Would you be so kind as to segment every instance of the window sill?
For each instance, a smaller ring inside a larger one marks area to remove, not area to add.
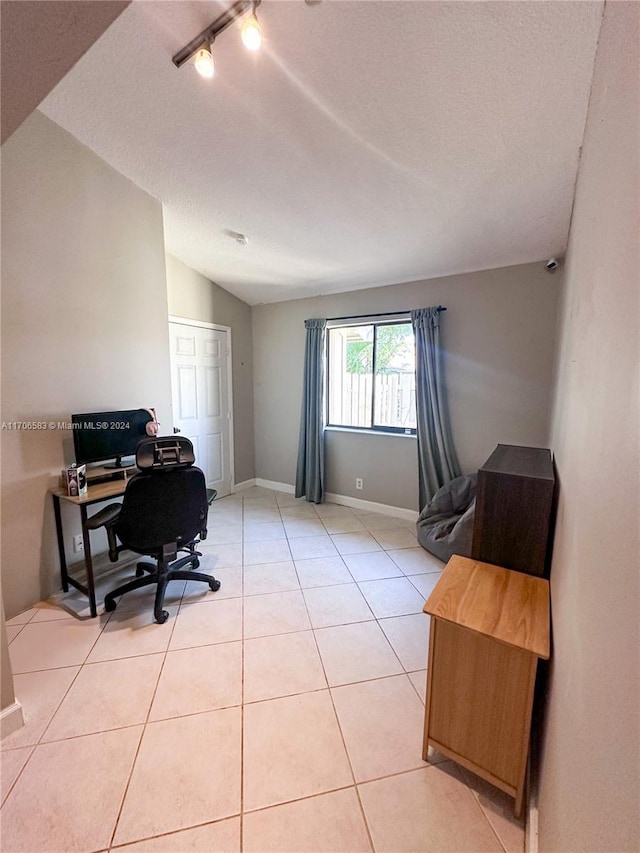
[[[400,432],[389,432],[381,430],[376,430],[352,428],[347,428],[335,426],[325,426],[325,431],[330,432],[365,435],[372,435],[408,439],[417,439],[417,434],[408,434]]]

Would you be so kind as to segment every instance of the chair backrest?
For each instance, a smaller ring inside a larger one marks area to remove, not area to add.
[[[194,465],[193,446],[187,438],[170,436],[142,439],[137,448],[136,463],[141,470],[128,482],[115,532],[124,546],[136,552],[156,556],[162,554],[164,546],[174,544],[179,548],[206,530],[208,508],[205,477],[202,471]]]

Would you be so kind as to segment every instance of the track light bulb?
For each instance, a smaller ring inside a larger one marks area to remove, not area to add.
[[[242,27],[241,36],[243,43],[248,50],[256,51],[260,48],[262,40],[261,29],[254,11]]]
[[[210,46],[208,45],[203,45],[197,52],[195,56],[194,64],[197,71],[202,77],[209,79],[214,76],[214,64]]]

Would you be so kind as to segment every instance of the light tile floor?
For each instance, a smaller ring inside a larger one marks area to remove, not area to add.
[[[168,623],[158,626],[152,618],[152,589],[124,595],[114,613],[81,620],[69,608],[81,609],[78,593],[37,606],[7,622],[17,695],[23,706],[27,725],[1,742],[2,850],[56,853],[103,851],[332,851],[523,851],[523,827],[511,817],[511,799],[438,755],[429,766],[420,760],[429,618],[420,611],[443,566],[417,545],[413,523],[332,504],[314,505],[258,487],[213,503],[200,567],[222,580],[217,594],[197,582],[173,582],[167,594]],[[100,598],[133,570],[128,567],[100,580]]]

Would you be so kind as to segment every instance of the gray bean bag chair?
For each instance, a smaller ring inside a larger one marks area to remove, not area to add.
[[[458,477],[439,489],[421,512],[416,524],[418,540],[422,547],[446,563],[452,555],[470,556],[472,541],[476,493],[477,473]]]

